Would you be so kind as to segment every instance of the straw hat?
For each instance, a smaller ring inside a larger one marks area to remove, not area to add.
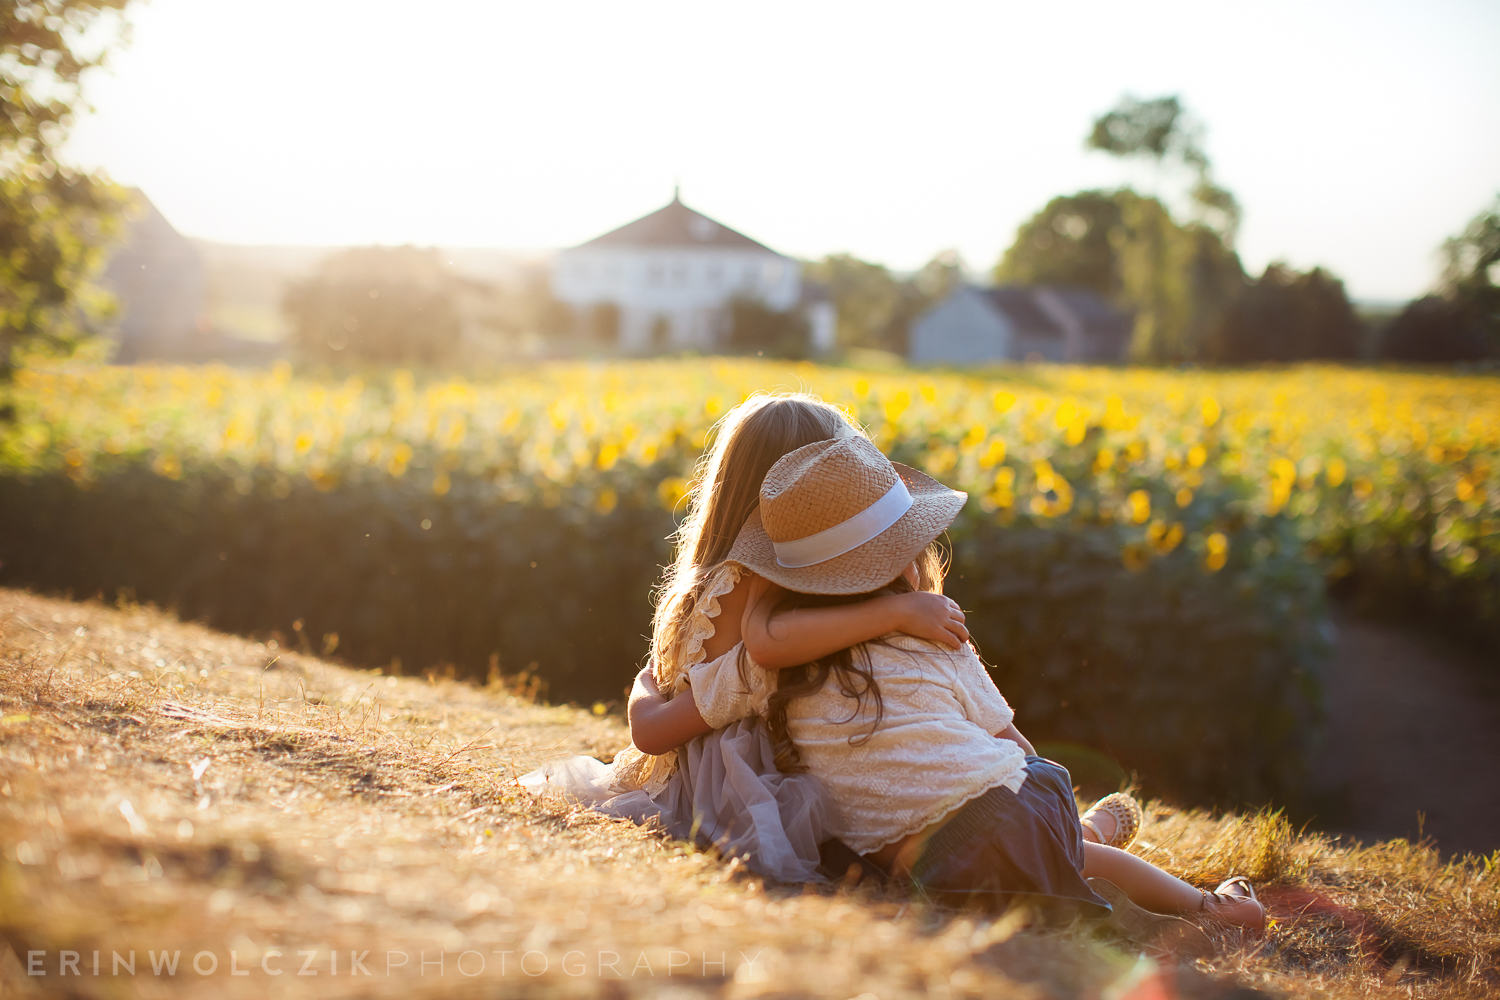
[[[759,507],[748,517],[727,558],[788,589],[817,594],[856,594],[874,590],[892,581],[952,522],[968,497],[907,466],[892,463],[866,438],[855,436],[815,442],[786,454],[769,470],[761,487]]]

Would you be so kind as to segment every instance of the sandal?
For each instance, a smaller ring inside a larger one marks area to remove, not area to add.
[[[1132,796],[1122,792],[1116,792],[1098,800],[1080,819],[1080,823],[1091,831],[1101,844],[1122,849],[1132,843],[1143,825],[1144,815],[1140,805]],[[1105,838],[1090,817],[1097,813],[1105,813],[1115,820],[1115,829],[1112,837]]]
[[[1136,904],[1117,886],[1108,880],[1096,877],[1087,879],[1086,883],[1090,889],[1110,903],[1112,912],[1107,922],[1124,938],[1156,953],[1191,958],[1209,957],[1216,951],[1213,941],[1201,927],[1180,917],[1154,913]]]
[[[1201,889],[1200,913],[1214,918],[1222,922],[1239,926],[1256,933],[1264,933],[1266,919],[1264,907],[1259,901],[1252,884],[1245,876],[1235,875],[1225,880],[1212,892]],[[1254,904],[1255,917],[1250,923],[1222,912],[1221,909],[1243,909],[1247,903]],[[1241,890],[1231,893],[1231,889]]]

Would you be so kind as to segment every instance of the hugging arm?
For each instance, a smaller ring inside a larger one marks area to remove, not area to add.
[[[793,610],[772,616],[778,592],[776,585],[758,576],[753,578],[741,625],[744,647],[757,665],[773,670],[805,664],[840,650],[896,632],[934,641],[956,650],[969,640],[963,613],[955,602],[940,594],[917,592],[885,595],[851,604]]]
[[[1035,756],[1036,752],[1033,746],[1020,732],[1013,723],[1005,729],[995,734],[996,738],[1010,740],[1018,744],[1028,756]]]
[[[637,676],[629,698],[627,711],[632,741],[637,748],[647,754],[663,754],[684,744],[695,737],[709,733],[713,729],[703,719],[691,695],[665,699],[653,678],[652,669],[648,664]]]

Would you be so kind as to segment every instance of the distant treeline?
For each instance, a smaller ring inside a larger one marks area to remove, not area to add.
[[[1319,266],[1304,272],[1274,261],[1258,277],[1247,274],[1234,247],[1242,213],[1234,195],[1216,182],[1200,141],[1205,129],[1188,115],[1177,98],[1126,99],[1094,122],[1086,145],[1114,157],[1146,159],[1159,168],[1166,194],[1150,197],[1129,188],[1084,191],[1055,198],[1024,223],[988,277],[998,284],[1045,285],[1090,289],[1135,317],[1129,360],[1148,363],[1241,364],[1316,360],[1471,361],[1500,358],[1500,197],[1441,247],[1445,267],[1438,290],[1397,310],[1357,312],[1338,277]],[[294,285],[284,301],[299,352],[314,359],[435,363],[473,355],[475,344],[489,343],[501,353],[526,347],[551,353],[613,348],[619,312],[607,303],[578,314],[553,298],[541,268],[515,287],[496,287],[453,275],[436,253],[407,248],[349,250],[326,261],[318,273]],[[947,251],[910,275],[844,253],[804,264],[804,280],[824,287],[837,309],[837,348],[876,348],[904,355],[913,320],[970,278],[956,252]],[[732,302],[725,350],[803,357],[809,348],[806,324],[750,300]]]

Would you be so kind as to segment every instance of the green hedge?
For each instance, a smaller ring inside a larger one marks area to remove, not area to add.
[[[491,481],[457,474],[445,496],[401,480],[319,488],[269,472],[233,476],[207,466],[170,480],[139,464],[108,471],[83,489],[60,473],[0,476],[0,583],[110,597],[122,590],[226,630],[295,639],[294,621],[315,653],[337,632],[337,657],[366,667],[399,661],[408,673],[451,663],[460,676],[483,677],[495,653],[504,672],[537,671],[555,701],[619,700],[648,649],[650,590],[667,558],[672,519],[655,501],[627,497],[606,514],[582,505],[503,502]],[[951,532],[955,559],[949,590],[969,611],[973,633],[1030,738],[1101,747],[1157,793],[1195,802],[1295,799],[1316,728],[1326,625],[1320,580],[1287,521],[1262,519],[1231,540],[1232,560],[1211,575],[1187,544],[1128,572],[1118,555],[1130,526],[1005,524],[973,502]]]
[[[976,520],[954,529],[954,565],[947,591],[965,607],[977,642],[1028,737],[1098,748],[1138,775],[1147,790],[1202,802],[1278,801],[1296,806],[1302,797],[1308,755],[1316,750],[1321,713],[1322,679],[1331,633],[1318,574],[1303,558],[1290,524],[1259,538],[1260,556],[1208,576],[1186,548],[1153,560],[1137,573],[1122,570],[1111,529],[1047,530]]]

